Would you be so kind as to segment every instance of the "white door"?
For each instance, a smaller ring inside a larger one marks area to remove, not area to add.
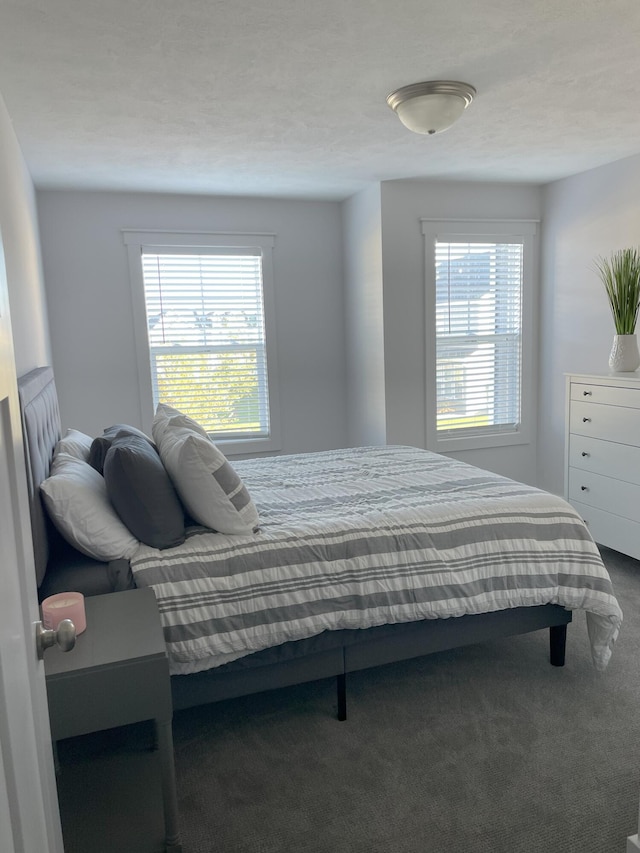
[[[0,234],[0,852],[5,853],[62,853],[63,849],[47,708],[44,666],[36,654],[34,623],[39,619],[26,488],[26,480],[3,247]]]

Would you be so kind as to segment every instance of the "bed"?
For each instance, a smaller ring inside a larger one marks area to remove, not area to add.
[[[573,609],[585,609],[594,665],[605,669],[623,618],[597,548],[578,514],[563,499],[440,455],[409,447],[356,448],[233,462],[257,509],[260,525],[248,535],[221,534],[197,523],[188,524],[184,543],[162,549],[139,543],[129,558],[104,561],[87,558],[65,542],[47,516],[40,493],[62,434],[53,371],[43,366],[19,379],[37,581],[41,599],[60,590],[102,594],[135,586],[150,586],[156,594],[169,654],[174,708],[178,709],[323,678],[336,678],[338,719],[346,719],[346,679],[349,672],[491,639],[549,628],[551,664],[564,665],[567,626]]]

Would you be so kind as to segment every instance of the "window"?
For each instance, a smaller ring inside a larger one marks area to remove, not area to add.
[[[228,453],[278,449],[277,424],[276,381],[269,329],[273,324],[271,313],[271,277],[270,258],[273,239],[266,235],[163,235],[126,232],[133,278],[141,389],[148,420],[159,402],[173,406],[198,421]]]
[[[424,221],[427,281],[428,328],[434,330],[428,343],[427,395],[428,413],[428,445],[436,449],[464,449],[526,442],[530,440],[531,403],[531,314],[533,309],[531,272],[532,237],[535,232],[535,223],[435,223]]]

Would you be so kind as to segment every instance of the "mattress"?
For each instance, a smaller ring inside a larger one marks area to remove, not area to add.
[[[188,529],[185,544],[161,551],[142,545],[130,562],[136,585],[152,587],[157,597],[173,674],[185,674],[219,666],[261,650],[330,631],[460,616],[551,603],[585,611],[595,668],[606,668],[623,617],[598,550],[580,516],[564,499],[447,457],[411,447],[387,446],[346,449],[233,462],[258,508],[261,528],[253,535],[225,535],[195,526]]]

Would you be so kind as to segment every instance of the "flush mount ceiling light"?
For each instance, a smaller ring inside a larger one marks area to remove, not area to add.
[[[477,92],[470,84],[454,81],[430,81],[412,84],[398,89],[387,96],[387,103],[397,114],[403,124],[413,132],[424,134],[435,134],[447,129],[458,120]]]

